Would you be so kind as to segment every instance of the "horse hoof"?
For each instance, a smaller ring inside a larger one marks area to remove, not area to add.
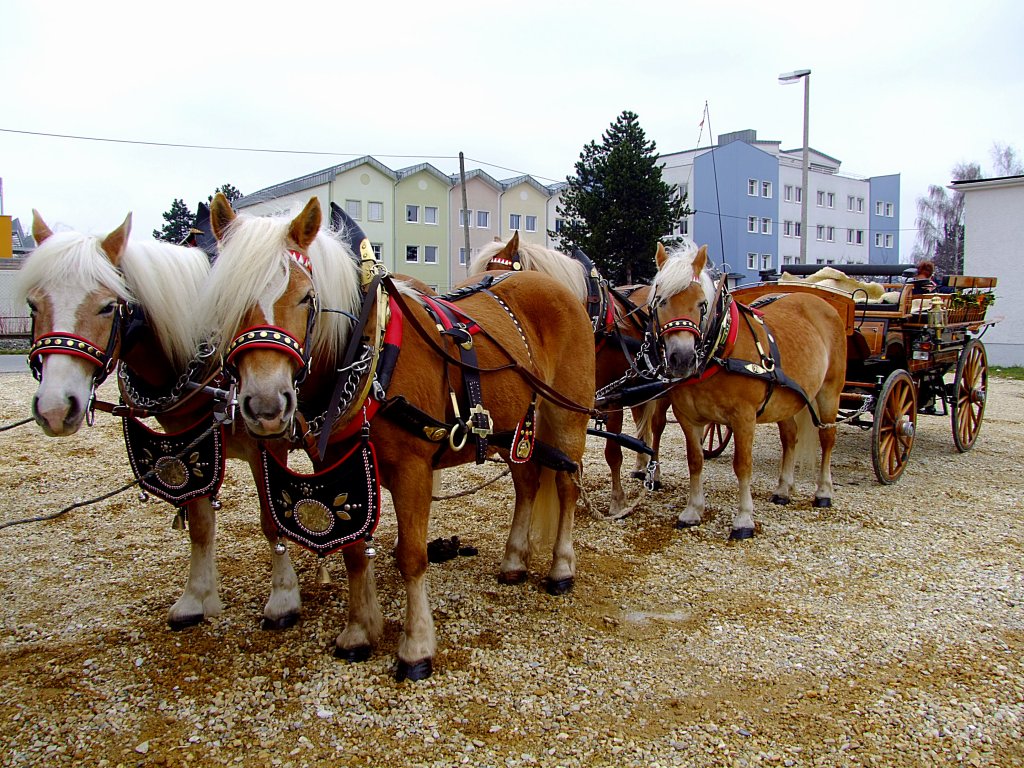
[[[528,575],[526,571],[511,571],[499,573],[497,579],[500,584],[507,585],[519,585],[526,582]]]
[[[395,673],[395,680],[399,682],[406,680],[413,681],[417,681],[429,678],[432,674],[432,661],[429,657],[416,662],[408,663],[399,659]]]
[[[204,614],[199,614],[176,619],[168,619],[168,625],[171,631],[181,631],[201,624],[204,620]]]
[[[778,505],[788,505],[790,502],[790,498],[777,494],[773,494],[770,499],[771,503]]]
[[[298,622],[300,617],[299,613],[290,613],[276,619],[270,619],[266,617],[262,618],[260,626],[262,630],[273,631],[288,629],[295,626]]]
[[[372,649],[370,645],[362,645],[349,648],[335,647],[333,652],[334,658],[351,663],[358,663],[367,661],[371,655]]]
[[[830,497],[819,498],[815,497],[811,505],[815,508],[831,508],[832,504]]]
[[[543,579],[543,586],[548,594],[554,596],[559,596],[567,594],[573,589],[574,583],[574,577],[566,577],[566,578],[555,580],[548,578]]]
[[[694,522],[677,519],[675,526],[678,529],[687,529],[695,527],[701,523],[698,521]]]
[[[754,528],[735,528],[730,531],[729,540],[744,540],[754,538]]]

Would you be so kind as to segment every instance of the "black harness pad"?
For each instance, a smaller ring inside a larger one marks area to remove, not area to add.
[[[309,475],[292,472],[267,451],[261,447],[259,493],[263,502],[270,510],[281,535],[322,557],[373,534],[379,519],[380,485],[373,445],[367,440],[360,439],[346,455],[331,467]]]
[[[223,480],[225,459],[221,427],[211,428],[213,418],[206,418],[184,431],[172,434],[156,432],[133,417],[123,417],[124,440],[132,470],[141,488],[178,507],[195,499],[216,494]],[[208,429],[210,434],[202,436]]]

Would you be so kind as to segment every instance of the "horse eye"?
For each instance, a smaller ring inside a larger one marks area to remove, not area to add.
[[[99,310],[98,315],[102,317],[106,317],[112,315],[115,311],[117,306],[117,302],[111,302],[106,305]]]
[[[303,298],[300,302],[300,305],[311,305],[315,300],[315,294],[313,291],[309,291]]]

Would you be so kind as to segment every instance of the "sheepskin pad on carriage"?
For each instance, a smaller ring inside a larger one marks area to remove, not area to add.
[[[862,295],[867,294],[867,303],[894,303],[899,301],[899,291],[887,292],[882,284],[878,283],[859,281],[831,267],[825,267],[802,279],[785,271],[779,279],[779,283],[798,282],[817,285],[842,291],[851,294],[855,291],[862,291]]]

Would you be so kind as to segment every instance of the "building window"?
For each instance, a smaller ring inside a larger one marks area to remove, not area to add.
[[[758,254],[753,252],[747,252],[747,267],[749,270],[753,270],[757,269],[758,258]]]
[[[369,221],[374,221],[378,222],[383,221],[383,203],[372,201],[368,203],[367,210],[367,216]]]
[[[758,218],[751,215],[748,219],[748,227],[747,231],[750,233],[758,233]]]
[[[406,262],[414,263],[419,261],[419,246],[406,246]]]
[[[347,214],[354,220],[361,220],[362,216],[362,203],[358,200],[347,199],[345,202],[345,209]]]
[[[467,262],[466,261],[466,249],[463,247],[459,247],[459,264],[464,266]]]
[[[473,211],[471,210],[460,209],[459,214],[459,227],[472,226]]]
[[[883,240],[882,238],[882,234],[880,233],[876,233],[875,238],[875,246],[878,247],[882,247]]]
[[[885,205],[885,217],[893,217],[894,208],[892,202],[887,202]]]
[[[827,206],[830,210],[834,208],[835,195],[829,191],[827,194]]]
[[[816,232],[816,238],[819,242],[824,240],[824,225],[817,225]]]
[[[884,240],[884,247],[889,249],[893,248],[893,243],[894,239],[892,234],[886,234]]]
[[[758,192],[758,181],[755,179],[748,179],[748,196],[757,196]]]
[[[486,229],[490,227],[489,222],[489,211],[482,210],[478,210],[476,218],[476,227]]]
[[[772,268],[772,254],[761,254],[761,263],[760,270],[768,270]]]
[[[513,231],[518,231],[521,227],[521,214],[509,214],[509,229]]]
[[[782,258],[783,260],[783,264],[786,265],[793,263],[793,257],[792,257],[788,255],[784,255]]]
[[[864,245],[864,230],[855,230],[855,244],[860,245]]]
[[[769,218],[761,218],[761,233],[770,235],[772,232],[772,220]]]
[[[854,195],[849,195],[847,203],[848,207],[847,210],[851,212],[854,211],[855,199]]]
[[[864,199],[859,196],[856,200],[856,209],[858,213],[863,213],[864,207]]]
[[[682,183],[677,186],[678,195],[680,199],[688,199],[688,183]]]
[[[795,187],[795,202],[802,203],[803,191],[802,187]]]
[[[761,181],[761,193],[762,197],[768,198],[772,198],[772,183],[769,181]]]
[[[825,201],[825,195],[824,191],[817,191],[817,207],[824,207]]]
[[[433,206],[425,206],[424,211],[424,220],[425,224],[438,225],[438,208]]]
[[[679,221],[679,234],[683,236],[689,236],[689,221],[687,217]]]
[[[802,231],[802,222],[794,222],[794,236],[800,238]]]
[[[883,208],[883,202],[879,201],[876,201],[875,214],[879,216],[883,215],[884,206]]]
[[[417,223],[419,220],[419,205],[406,205],[406,223]]]
[[[854,241],[854,231],[851,229],[847,229],[847,243],[851,245]]]
[[[438,247],[436,246],[428,245],[424,247],[424,263],[429,264],[436,264],[438,259]]]
[[[789,220],[785,220],[783,227],[783,235],[788,237],[792,237],[792,226],[793,222]]]
[[[537,232],[537,217],[532,215],[525,215],[525,230],[528,232]]]
[[[834,242],[834,234],[835,230],[833,226],[828,226],[826,229],[826,238],[827,242]]]
[[[793,189],[792,185],[784,185],[784,201],[791,202],[793,198]]]
[[[555,233],[558,234],[562,232],[565,226],[565,220],[560,218],[556,218],[555,223]]]
[[[378,261],[382,261],[382,243],[371,243],[371,249],[374,255],[374,258]]]

